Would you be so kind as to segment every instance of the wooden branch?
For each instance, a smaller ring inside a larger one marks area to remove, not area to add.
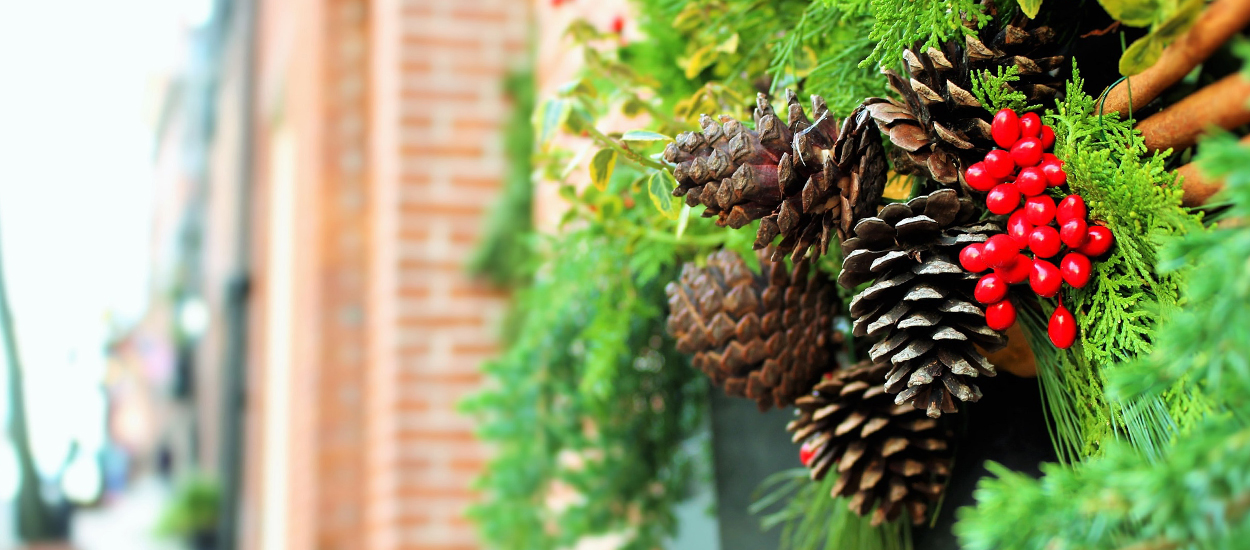
[[[1147,147],[1152,150],[1163,150],[1169,148],[1179,150],[1193,145],[1200,134],[1212,125],[1225,129],[1230,129],[1250,122],[1250,111],[1246,106],[1250,98],[1250,81],[1245,80],[1239,73],[1234,73],[1193,93],[1162,111],[1140,122],[1137,127],[1142,133]]]
[[[1250,22],[1250,0],[1217,0],[1206,9],[1193,27],[1166,48],[1157,62],[1145,71],[1117,84],[1108,92],[1102,112],[1118,112],[1123,116],[1129,113],[1129,91],[1131,86],[1132,102],[1134,109],[1144,106],[1170,86],[1176,83]]]
[[[1026,337],[1021,328],[1021,324],[1018,322],[1007,330],[1008,345],[1000,351],[985,354],[985,350],[981,350],[989,361],[999,370],[1009,372],[1014,375],[1026,378],[1037,378],[1037,369],[1036,360]]]
[[[1183,206],[1193,207],[1200,206],[1208,201],[1210,197],[1221,190],[1224,183],[1222,179],[1213,180],[1206,177],[1196,164],[1191,162],[1182,166],[1175,171],[1182,177],[1183,191]],[[1242,145],[1250,146],[1250,134],[1240,139]]]

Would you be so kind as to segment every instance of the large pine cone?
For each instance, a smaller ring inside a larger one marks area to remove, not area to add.
[[[909,406],[894,404],[881,382],[890,368],[888,364],[875,364],[865,361],[849,369],[839,371],[815,387],[813,394],[796,400],[797,418],[787,425],[794,442],[801,443],[810,456],[807,462],[813,479],[820,480],[836,465],[839,476],[832,491],[833,496],[849,496],[849,509],[862,516],[874,509],[871,520],[873,526],[894,519],[906,510],[913,524],[924,523],[929,507],[940,495],[950,471],[951,455],[948,443],[951,433],[940,422]]]
[[[836,368],[835,352],[843,338],[833,330],[833,318],[838,308],[836,287],[818,273],[810,277],[809,261],[801,259],[788,273],[784,262],[772,262],[767,259],[768,251],[759,252],[762,275],[755,275],[736,253],[723,249],[710,255],[704,268],[686,262],[678,281],[670,282],[666,289],[669,299],[668,331],[677,341],[677,350],[694,355],[692,364],[704,372],[730,395],[756,399],[760,410],[790,405],[797,398],[808,394],[822,375]]]
[[[975,224],[977,209],[969,198],[959,198],[954,189],[945,189],[902,203],[891,204],[882,209],[878,217],[866,218],[855,226],[855,237],[843,242],[844,260],[838,282],[850,290],[867,281],[876,281],[854,297],[849,307],[855,335],[880,339],[868,352],[873,361],[893,364],[885,382],[885,390],[896,395],[896,404],[910,403],[935,418],[957,410],[952,398],[975,403],[981,396],[979,388],[968,379],[979,375],[994,376],[996,371],[973,344],[993,351],[1005,347],[1005,336],[987,327],[983,310],[977,306],[972,294],[978,277],[958,266],[958,252],[969,243],[983,242],[1002,229],[991,223]]]
[[[704,217],[718,216],[717,225],[739,228],[757,219],[762,220],[755,242],[756,250],[769,246],[778,235],[783,237],[771,259],[778,260],[788,254],[797,261],[815,245],[817,255],[826,253],[830,242],[840,242],[858,219],[874,214],[884,189],[888,168],[885,153],[875,122],[861,106],[839,124],[820,96],[812,96],[813,123],[792,91],[787,91],[788,123],[782,123],[763,94],[758,97],[754,114],[756,131],[725,115],[719,125],[706,115],[701,118],[702,132],[681,133],[664,151],[664,160],[676,164],[674,175],[678,183],[673,195],[686,197],[687,205],[705,205]]]
[[[977,36],[948,41],[939,48],[904,50],[903,55],[909,78],[891,70],[884,71],[899,99],[874,98],[865,102],[866,107],[899,150],[893,156],[895,171],[926,176],[945,184],[961,182],[963,169],[984,156],[994,145],[990,132],[991,115],[972,92],[972,74],[987,70],[996,75],[999,67],[1017,67],[1020,78],[1012,87],[1024,93],[1030,104],[1049,105],[1059,94],[1066,80],[1067,58],[1058,54],[1054,31],[1050,27],[1024,28],[1024,23],[1010,23],[1000,29],[986,28]]]

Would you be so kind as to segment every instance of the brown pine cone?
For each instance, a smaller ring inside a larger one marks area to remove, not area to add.
[[[848,369],[838,371],[815,387],[813,393],[796,400],[797,416],[787,427],[795,443],[801,443],[813,480],[820,480],[836,466],[838,477],[831,496],[850,496],[849,509],[862,516],[872,511],[872,525],[893,520],[906,510],[912,523],[917,525],[925,522],[930,504],[936,502],[950,473],[951,453],[948,442],[952,434],[938,419],[928,418],[920,411],[905,405],[895,405],[881,383],[891,366],[864,361]]]
[[[705,115],[701,118],[702,132],[681,133],[664,151],[664,160],[677,165],[674,174],[678,184],[674,196],[685,196],[689,206],[705,205],[704,217],[716,216],[718,225],[740,228],[757,219],[762,220],[755,242],[756,250],[770,245],[778,235],[783,237],[771,259],[778,260],[788,254],[795,260],[804,257],[814,245],[817,255],[826,253],[830,242],[839,242],[859,218],[874,214],[884,189],[888,167],[876,123],[862,107],[838,123],[820,96],[811,96],[814,121],[808,117],[792,91],[787,91],[787,123],[782,123],[763,94],[758,97],[754,113],[756,130],[751,130],[729,116],[722,116],[720,125]]]
[[[686,263],[678,280],[665,287],[669,298],[668,332],[677,340],[677,350],[693,355],[692,364],[708,375],[716,385],[723,386],[727,394],[755,399],[761,411],[773,406],[782,407],[807,394],[823,374],[836,368],[835,352],[842,341],[842,335],[833,330],[833,317],[838,309],[836,288],[819,273],[812,274],[808,260],[797,261],[793,270],[787,270],[784,262],[773,262],[767,259],[770,251],[759,252],[762,274],[756,275],[735,252],[722,250],[708,256],[706,268]]]
[[[1066,57],[1058,54],[1054,31],[1048,27],[1027,28],[1027,18],[999,28],[985,28],[979,35],[948,41],[939,48],[904,50],[903,54],[908,76],[892,70],[885,71],[898,99],[873,98],[865,102],[868,110],[899,149],[892,158],[896,172],[922,175],[948,185],[961,181],[963,169],[981,158],[994,146],[990,132],[991,114],[972,93],[972,74],[987,70],[995,75],[1000,67],[1017,67],[1020,78],[1012,87],[1024,93],[1030,104],[1049,105],[1063,90],[1068,65]]]
[[[902,203],[891,204],[882,209],[878,217],[866,218],[855,226],[855,237],[843,242],[844,261],[838,282],[850,290],[867,281],[875,281],[853,298],[849,306],[855,335],[878,340],[868,353],[873,361],[893,364],[885,383],[885,390],[896,395],[896,404],[910,403],[935,418],[958,410],[952,398],[975,403],[982,395],[971,379],[979,375],[995,376],[995,369],[974,346],[996,351],[1006,345],[1006,336],[987,327],[983,309],[977,306],[972,294],[979,276],[965,271],[958,263],[958,252],[969,243],[983,242],[1002,229],[992,223],[977,224],[975,204],[952,189],[945,189]]]

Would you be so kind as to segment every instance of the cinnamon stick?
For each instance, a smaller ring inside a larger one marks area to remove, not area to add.
[[[1245,80],[1240,74],[1234,73],[1193,93],[1176,103],[1140,122],[1136,127],[1142,132],[1147,148],[1155,151],[1170,148],[1177,150],[1192,146],[1200,134],[1212,125],[1227,129],[1250,123],[1250,111],[1246,106],[1250,98],[1250,81]]]
[[[1209,198],[1222,189],[1224,183],[1222,179],[1210,179],[1192,162],[1182,166],[1176,170],[1177,174],[1182,177],[1183,193],[1182,201],[1184,206],[1193,207],[1205,204]],[[1241,144],[1250,146],[1250,134],[1240,139]]]
[[[1152,100],[1166,89],[1180,80],[1250,22],[1250,0],[1216,0],[1205,10],[1193,27],[1166,48],[1157,62],[1148,69],[1117,84],[1108,92],[1102,111],[1106,113],[1117,112],[1123,116],[1129,113],[1129,93],[1131,88],[1133,108],[1139,108]]]

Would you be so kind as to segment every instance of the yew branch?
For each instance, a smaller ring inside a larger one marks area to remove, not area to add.
[[[1118,112],[1123,116],[1129,114],[1129,96],[1131,87],[1132,102],[1134,109],[1139,108],[1152,100],[1166,89],[1180,80],[1250,22],[1250,0],[1217,0],[1206,9],[1192,28],[1167,47],[1157,62],[1148,69],[1117,84],[1108,92],[1102,112]]]
[[[1207,202],[1209,198],[1221,190],[1224,183],[1222,179],[1209,179],[1196,164],[1191,162],[1178,168],[1175,172],[1182,178],[1184,194],[1182,200],[1184,205],[1190,207],[1199,206]],[[1250,134],[1240,139],[1241,144],[1250,146]]]

